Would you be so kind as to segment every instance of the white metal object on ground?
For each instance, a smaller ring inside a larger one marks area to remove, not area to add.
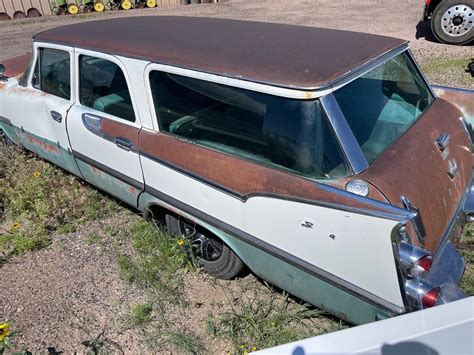
[[[474,354],[474,297],[469,297],[455,302],[389,319],[307,339],[256,352],[256,354],[291,354],[295,355],[312,354],[326,354],[369,353],[373,355],[380,354],[387,355],[424,354],[429,355]]]

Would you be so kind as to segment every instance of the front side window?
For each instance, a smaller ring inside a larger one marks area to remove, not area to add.
[[[404,52],[333,93],[367,160],[370,164],[410,128],[428,108],[435,99],[408,54]]]
[[[98,111],[106,113],[131,122],[135,122],[135,116],[127,83],[123,72],[118,65],[110,61],[85,55],[79,56],[79,96],[81,104]]]
[[[67,100],[70,100],[70,55],[68,52],[60,50],[45,48],[40,48],[38,52],[38,59],[36,63],[33,79],[33,86],[42,91]]]
[[[347,165],[330,129],[320,103],[316,100],[308,101],[288,99],[162,72],[154,71],[150,75],[150,82],[160,130],[184,138],[200,145],[238,157],[285,170],[301,175],[318,179],[328,179],[346,176],[348,172]]]

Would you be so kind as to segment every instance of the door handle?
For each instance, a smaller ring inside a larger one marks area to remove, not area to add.
[[[130,151],[133,145],[133,143],[129,140],[125,138],[121,137],[116,137],[114,140],[114,141],[117,146],[118,147],[125,150]]]
[[[57,122],[60,123],[62,122],[62,115],[59,113],[55,111],[50,111],[51,118]]]

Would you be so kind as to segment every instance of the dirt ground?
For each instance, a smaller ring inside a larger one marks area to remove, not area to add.
[[[81,343],[104,332],[103,338],[111,339],[117,346],[111,344],[111,351],[136,352],[147,352],[139,334],[127,327],[127,316],[131,303],[139,301],[145,297],[142,291],[122,281],[110,242],[90,244],[87,240],[90,231],[104,228],[111,221],[98,221],[62,238],[53,239],[53,243],[45,249],[17,257],[0,266],[0,319],[13,319],[15,328],[21,331],[15,340],[19,347],[44,352],[48,346],[67,353],[86,351]],[[451,58],[467,58],[474,55],[474,46],[453,47],[437,43],[429,32],[427,26],[418,26],[424,1],[418,0],[380,1],[370,0],[299,0],[246,1],[242,0],[228,3],[192,5],[142,10],[121,11],[87,15],[52,17],[0,23],[0,61],[31,51],[31,38],[36,32],[75,22],[126,16],[173,15],[219,17],[284,23],[342,29],[393,36],[409,40],[417,59],[424,67]],[[193,311],[192,316],[201,319],[213,312],[212,305],[225,300],[228,296],[222,289],[205,287],[207,280],[204,275],[192,275],[189,282],[195,290],[194,298],[201,309]],[[433,73],[430,77],[434,82],[474,88],[474,79],[468,78],[460,65]],[[215,351],[224,351],[220,343],[206,345]]]

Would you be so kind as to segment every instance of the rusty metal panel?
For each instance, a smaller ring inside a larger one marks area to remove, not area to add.
[[[264,166],[190,143],[162,133],[141,130],[139,134],[140,154],[160,162],[219,189],[226,193],[230,193],[240,199],[245,200],[250,197],[259,195],[270,196],[277,196],[285,199],[305,201],[309,203],[318,203],[339,205],[343,208],[354,208],[377,212],[390,210],[390,205],[374,204],[370,199],[362,199],[358,196],[327,188],[308,179],[275,169]]]
[[[310,27],[224,19],[196,17],[146,16],[83,22],[65,26],[42,32],[35,36],[35,40],[67,45],[166,64],[262,83],[294,89],[310,90],[330,85],[342,76],[368,63],[383,54],[403,45],[407,41],[377,35]],[[123,28],[133,28],[133,31],[123,31]]]
[[[8,76],[15,77],[21,75],[27,68],[30,62],[31,58],[31,53],[28,53],[23,55],[4,61],[3,63],[5,66],[5,74]]]
[[[378,187],[393,205],[404,208],[401,201],[401,195],[406,196],[420,211],[426,230],[426,248],[432,252],[436,249],[459,205],[471,176],[472,164],[470,145],[465,129],[459,119],[461,113],[449,103],[441,99],[437,99],[425,113],[401,138],[381,155],[360,177]],[[437,138],[443,133],[449,133],[449,143],[445,150],[441,151],[436,144]],[[452,179],[448,173],[448,164],[453,159],[457,161],[458,171]]]

